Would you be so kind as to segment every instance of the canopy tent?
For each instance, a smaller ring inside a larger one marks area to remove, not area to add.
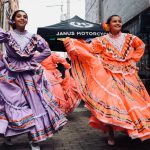
[[[53,25],[44,27],[39,27],[37,31],[37,34],[41,35],[50,45],[52,51],[65,51],[65,49],[62,40],[67,37],[75,38],[79,38],[83,39],[92,38],[106,34],[105,33],[105,32],[100,24],[93,23],[88,21],[84,20],[81,18],[77,16],[72,17],[74,18],[69,19]]]

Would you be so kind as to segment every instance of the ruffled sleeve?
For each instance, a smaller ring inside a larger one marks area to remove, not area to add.
[[[145,47],[145,45],[141,39],[135,36],[134,41],[133,39],[132,45],[134,49],[134,51],[132,55],[132,59],[136,61],[137,62],[140,60],[144,53]]]
[[[64,40],[64,45],[69,56],[70,56],[70,55],[75,57],[78,56],[82,57],[83,60],[83,57],[88,57],[88,55],[86,55],[90,52],[88,51],[92,51],[89,49],[91,49],[90,44],[80,41],[82,40],[75,39],[68,37]]]
[[[60,55],[56,53],[52,53],[52,60],[55,64],[59,63],[63,64],[66,69],[69,69],[70,68],[70,64],[66,61],[66,59],[61,57]]]
[[[6,42],[7,41],[8,33],[6,32],[0,27],[0,43]]]
[[[94,54],[99,53],[105,48],[103,47],[105,47],[101,38],[99,37],[95,38],[94,38],[90,44],[91,49],[89,49],[91,53],[96,53]]]
[[[39,55],[35,55],[33,59],[37,62],[40,63],[41,62],[51,54],[51,51],[48,44],[41,36],[37,35],[37,43],[36,50],[40,52],[40,54]]]

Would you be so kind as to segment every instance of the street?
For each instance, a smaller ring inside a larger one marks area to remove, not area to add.
[[[149,140],[142,142],[139,140],[132,140],[128,137],[126,135],[117,133],[116,138],[116,145],[114,146],[108,146],[106,142],[108,136],[104,134],[95,129],[91,128],[88,124],[88,119],[91,113],[82,106],[82,107],[78,107],[68,118],[68,124],[64,127],[65,128],[58,133],[57,133],[51,138],[41,143],[41,150],[150,150],[150,142]],[[0,150],[30,150],[30,147],[29,147],[27,135],[22,135],[13,139],[14,145],[10,147],[6,146],[3,142],[3,138],[0,139]]]

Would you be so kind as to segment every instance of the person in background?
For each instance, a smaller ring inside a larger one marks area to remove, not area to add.
[[[122,131],[126,133],[133,139],[140,138],[142,141],[150,138],[150,97],[138,75],[138,68],[135,63],[139,62],[144,53],[145,45],[142,40],[138,37],[134,35],[127,33],[122,33],[122,20],[120,16],[116,15],[111,15],[108,19],[104,26],[108,33],[103,36],[94,38],[90,44],[83,43],[76,39],[67,38],[64,42],[67,52],[71,59],[72,63],[72,68],[73,76],[76,81],[78,86],[79,92],[86,105],[86,107],[90,110],[92,114],[88,123],[93,127],[103,131],[108,134],[108,141],[107,141],[109,145],[115,145],[115,140],[114,135],[115,131]]]
[[[53,93],[60,108],[64,113],[66,116],[73,112],[75,108],[79,105],[80,101],[80,99],[77,89],[75,81],[71,76],[69,71],[70,67],[70,65],[65,58],[62,57],[58,54],[54,52],[52,54],[41,62],[41,64],[44,70],[44,74],[51,85],[52,87],[52,93]],[[62,73],[57,69],[57,65],[58,63],[63,65],[65,69],[65,76],[63,80],[62,76]]]
[[[41,67],[40,62],[50,55],[51,51],[47,43],[43,38],[36,34],[32,34],[25,30],[28,20],[28,16],[26,12],[22,10],[17,10],[13,15],[11,21],[10,19],[10,24],[13,30],[5,32],[1,27],[0,30],[0,43],[5,43],[6,50],[0,63],[0,127],[0,133],[6,137],[5,143],[11,146],[11,138],[24,133],[28,133],[29,137],[29,142],[32,150],[40,150],[39,142],[45,140],[49,137],[53,136],[53,134],[61,129],[67,123],[67,119],[65,117],[63,113],[59,108],[51,91],[50,92],[51,86],[47,81],[43,75],[43,70]],[[36,50],[41,53],[39,55],[35,55]]]

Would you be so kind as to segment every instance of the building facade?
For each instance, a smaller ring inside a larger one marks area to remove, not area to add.
[[[85,7],[86,5],[85,12],[85,16],[86,20],[91,21],[89,22],[100,23],[101,21],[101,10],[100,12],[101,8],[101,0],[85,0]]]
[[[8,30],[9,28],[9,26],[8,21],[14,12],[15,11],[18,9],[19,9],[19,4],[18,0],[0,0],[0,24],[3,29]]]
[[[88,20],[99,23],[96,21],[102,22],[106,22],[107,18],[112,15],[116,14],[122,17],[123,25],[123,29],[128,31],[133,34],[138,36],[145,42],[146,46],[144,55],[138,65],[140,69],[139,74],[150,94],[150,0],[103,0],[95,1],[95,4],[93,4],[94,0],[84,0],[86,1],[85,10],[86,10],[85,19]]]
[[[150,7],[150,1],[148,0],[103,0],[102,4],[103,6],[103,20],[101,21],[106,21],[108,17],[114,14],[116,14],[122,17],[123,23],[126,23],[127,22],[139,14],[144,10]]]
[[[18,0],[0,0],[0,25],[3,29],[7,31],[8,29],[9,31],[10,26],[9,28],[9,24],[8,22],[15,10],[16,11],[18,8],[19,10],[19,4]],[[0,52],[2,48],[2,45],[0,45]]]

